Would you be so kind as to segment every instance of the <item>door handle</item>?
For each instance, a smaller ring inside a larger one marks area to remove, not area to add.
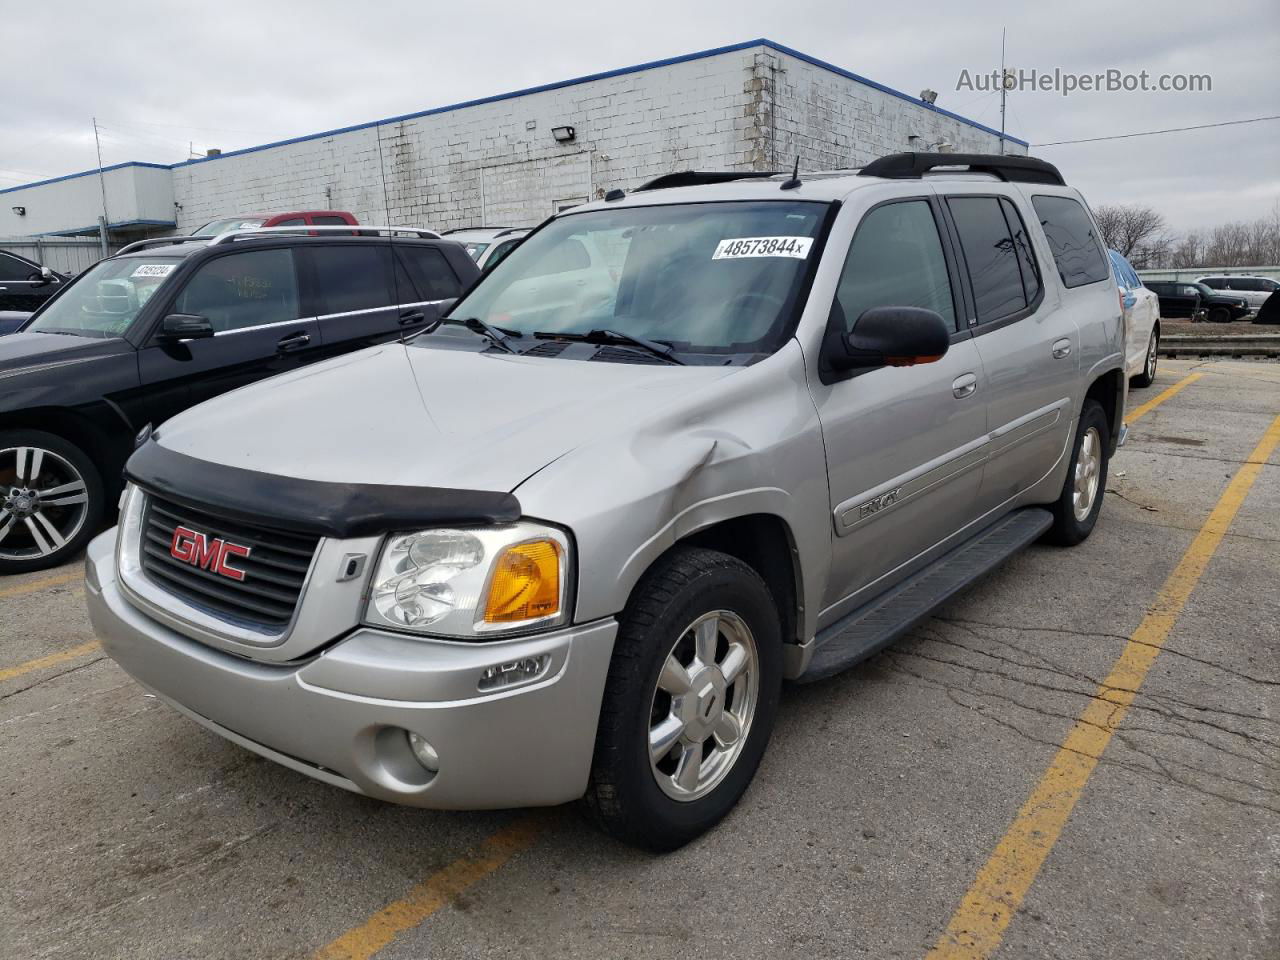
[[[421,310],[414,310],[401,313],[399,317],[399,324],[406,325],[425,321],[425,313]]]
[[[295,351],[305,347],[310,343],[311,339],[310,333],[300,332],[285,337],[278,341],[277,348],[277,352],[284,353]]]
[[[1064,338],[1055,342],[1052,346],[1052,356],[1056,359],[1062,359],[1068,356],[1071,351],[1071,340]]]
[[[966,373],[957,378],[953,382],[953,395],[958,399],[963,399],[968,397],[976,392],[977,384],[977,378],[975,374],[971,373]]]

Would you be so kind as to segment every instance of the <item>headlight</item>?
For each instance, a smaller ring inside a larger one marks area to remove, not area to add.
[[[438,636],[469,637],[560,625],[568,620],[567,595],[571,558],[568,538],[561,530],[535,523],[522,522],[496,527],[425,530],[388,536],[379,559],[365,613],[366,623]]]

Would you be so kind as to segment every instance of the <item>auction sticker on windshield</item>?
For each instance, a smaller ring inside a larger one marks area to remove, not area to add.
[[[131,273],[130,277],[147,278],[145,277],[158,278],[162,278],[167,276],[176,266],[176,264],[168,263],[166,264],[141,264]]]
[[[783,257],[799,259],[807,258],[813,238],[792,236],[728,238],[721,241],[713,254],[712,260],[760,257]]]

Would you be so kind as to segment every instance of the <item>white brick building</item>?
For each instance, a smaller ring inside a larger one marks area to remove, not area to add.
[[[956,152],[1000,152],[997,131],[776,43],[760,39],[731,46],[176,164],[169,168],[170,184],[155,184],[145,203],[107,197],[113,232],[163,229],[153,208],[172,199],[172,228],[185,232],[219,216],[301,209],[350,209],[362,222],[424,225],[437,229],[487,224],[534,224],[559,208],[597,197],[613,187],[632,188],[657,175],[683,169],[788,170],[798,155],[802,170],[855,167],[884,154],[951,144]],[[0,200],[0,236],[81,231],[101,213],[101,196],[77,180],[98,175],[92,172],[7,190]],[[1025,155],[1027,143],[1005,135],[1004,151]],[[557,140],[556,127],[573,127],[572,140]],[[21,219],[10,212],[19,203],[28,209]]]

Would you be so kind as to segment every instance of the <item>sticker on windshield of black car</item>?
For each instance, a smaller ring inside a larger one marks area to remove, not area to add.
[[[130,275],[133,278],[161,278],[165,277],[175,268],[176,264],[169,263],[161,264],[144,264],[138,266]]]
[[[721,241],[713,254],[713,260],[761,257],[781,257],[799,259],[807,258],[813,238],[792,236],[729,238]]]

